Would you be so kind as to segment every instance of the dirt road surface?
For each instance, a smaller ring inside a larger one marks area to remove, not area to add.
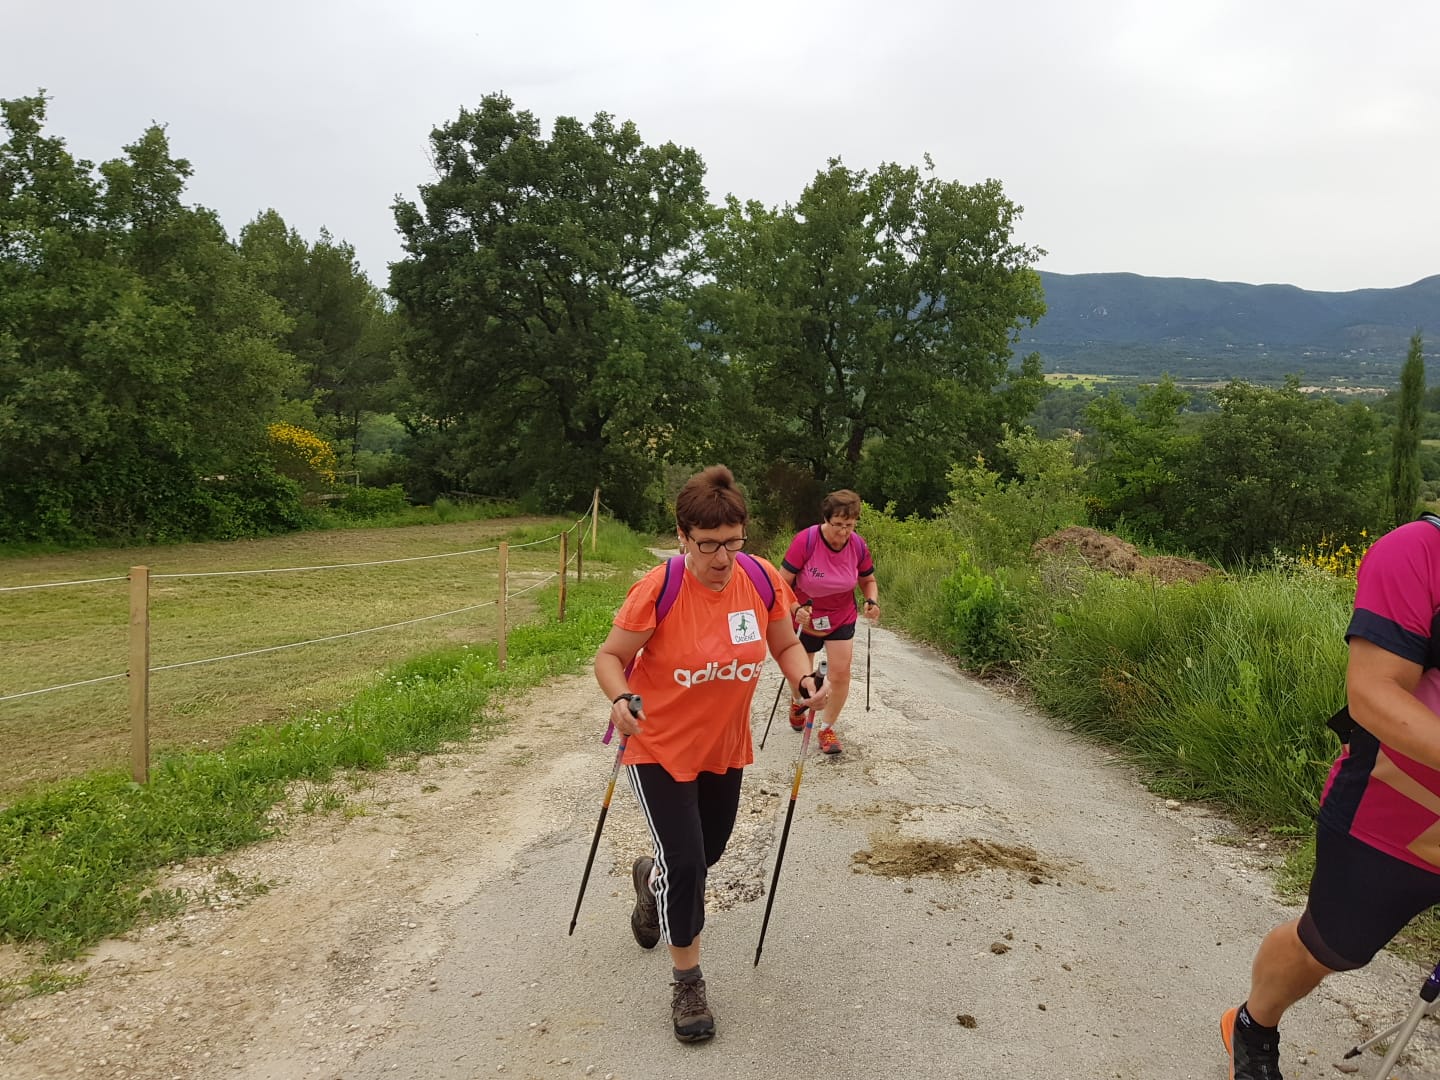
[[[746,779],[737,835],[713,875],[703,963],[720,1033],[710,1044],[679,1045],[670,1033],[667,953],[641,951],[630,938],[628,865],[647,845],[632,795],[618,789],[576,934],[565,934],[611,758],[596,738],[605,703],[588,675],[567,678],[510,705],[498,737],[382,775],[351,795],[348,811],[286,817],[279,838],[215,862],[176,868],[166,879],[201,896],[185,916],[105,944],[84,963],[89,978],[73,989],[0,1008],[0,1076],[369,1080],[735,1078],[1015,1077],[1054,1080],[1221,1080],[1217,1015],[1244,995],[1253,948],[1269,926],[1296,913],[1272,898],[1271,852],[1203,808],[1166,805],[1105,751],[1068,734],[1021,703],[958,674],[940,657],[881,630],[874,633],[873,710],[864,710],[863,666],[843,722],[844,754],[808,761],[762,961],[752,964],[798,741],[781,716]],[[1335,1077],[1343,1051],[1404,1015],[1426,971],[1386,954],[1366,971],[1336,978],[1286,1018],[1284,1069],[1289,1080]],[[1440,1029],[1426,1020],[1398,1077],[1440,1077]],[[772,666],[756,694],[757,742],[778,682]],[[1380,1059],[1367,1055],[1358,1075],[1369,1078]]]

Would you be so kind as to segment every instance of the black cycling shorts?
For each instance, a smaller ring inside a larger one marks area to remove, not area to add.
[[[1338,972],[1363,967],[1417,915],[1440,902],[1440,875],[1391,856],[1354,837],[1323,824],[1317,829],[1315,870],[1311,881],[1308,903],[1297,929],[1302,943],[1321,964]]]
[[[856,630],[856,622],[851,622],[835,628],[829,633],[823,636],[816,636],[804,631],[799,631],[799,639],[808,655],[819,652],[826,642],[850,640],[854,638]]]

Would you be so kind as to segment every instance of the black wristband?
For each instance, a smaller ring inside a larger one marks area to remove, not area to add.
[[[626,692],[612,699],[612,704],[617,703],[623,700],[628,700],[633,699],[636,695],[631,692]]]
[[[878,602],[876,600],[866,597],[868,598],[864,598],[864,605],[868,607],[871,606],[878,606]]]

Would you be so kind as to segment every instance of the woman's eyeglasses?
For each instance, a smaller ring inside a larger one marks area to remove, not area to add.
[[[743,536],[723,541],[715,540],[691,540],[691,542],[700,553],[708,555],[714,554],[722,547],[732,553],[741,551],[749,538]]]

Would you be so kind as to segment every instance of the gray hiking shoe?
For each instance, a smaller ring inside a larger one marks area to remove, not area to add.
[[[683,1042],[699,1042],[711,1038],[715,1032],[714,1019],[707,1002],[705,980],[699,979],[692,982],[673,982],[672,1019],[676,1038]]]
[[[655,861],[649,856],[638,858],[632,866],[632,879],[636,894],[636,902],[632,910],[631,921],[632,932],[637,943],[645,949],[653,949],[659,942],[661,935],[657,902],[650,885],[650,876]]]

